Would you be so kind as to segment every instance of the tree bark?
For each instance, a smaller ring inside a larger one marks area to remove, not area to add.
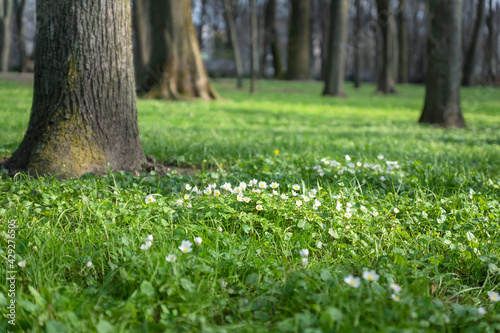
[[[224,10],[225,18],[230,39],[233,51],[233,56],[235,64],[237,77],[237,88],[240,89],[243,87],[243,69],[238,39],[237,35],[236,26],[233,13],[233,9],[231,4],[231,0],[224,0]]]
[[[363,13],[362,11],[361,0],[355,0],[356,15],[354,25],[354,84],[355,88],[360,88],[362,80],[362,45],[361,40],[362,18]]]
[[[489,12],[487,17],[486,22],[488,29],[487,45],[486,54],[486,75],[488,83],[494,82],[496,77],[496,66],[497,56],[496,58],[497,43],[495,27],[494,20],[495,14],[493,0],[489,0]]]
[[[390,0],[376,0],[378,17],[378,23],[382,37],[381,58],[381,70],[379,71],[379,75],[377,91],[380,93],[386,94],[395,93],[395,87],[393,71],[394,66],[393,51],[393,37],[394,23],[393,14],[390,5]]]
[[[9,69],[9,59],[11,46],[12,26],[12,21],[14,5],[14,0],[0,0],[0,72],[7,72]]]
[[[286,78],[292,80],[306,80],[311,78],[310,67],[310,54],[309,50],[310,44],[310,26],[309,22],[310,18],[310,0],[291,0],[291,7],[288,48],[288,68]]]
[[[419,122],[434,124],[442,127],[453,128],[466,128],[465,122],[462,113],[460,103],[461,50],[462,0],[429,0],[429,9],[428,14],[429,28],[427,41],[426,95],[424,108]]]
[[[18,40],[17,38],[19,56],[20,56],[19,70],[22,74],[27,71],[27,64],[28,60],[27,58],[25,42],[24,33],[23,15],[25,4],[25,0],[15,0],[15,14],[16,12],[15,20],[17,28],[18,34]]]
[[[400,0],[399,10],[398,15],[398,39],[399,53],[398,58],[399,62],[398,67],[398,83],[408,83],[408,29],[406,15],[406,0]]]
[[[250,0],[251,10],[251,81],[250,92],[255,94],[256,90],[256,83],[259,70],[258,66],[259,62],[258,43],[258,32],[257,11],[256,0]]]
[[[153,47],[150,59],[148,84],[146,88],[148,97],[172,100],[181,100],[198,98],[204,100],[213,100],[219,97],[216,91],[211,84],[202,60],[194,26],[191,19],[191,5],[190,0],[151,0],[152,39]]]
[[[264,30],[264,49],[262,63],[265,64],[265,61],[267,53],[266,51],[268,46],[270,46],[271,52],[273,59],[274,78],[282,78],[282,72],[281,55],[276,24],[276,0],[268,0],[265,7]],[[264,65],[261,70],[263,70]]]
[[[107,165],[114,170],[135,170],[144,162],[144,155],[139,139],[134,81],[133,62],[131,39],[131,13],[130,2],[125,0],[115,1],[87,0],[75,3],[64,0],[37,0],[37,31],[35,55],[36,60],[33,103],[27,131],[20,145],[6,165],[11,169],[26,169],[33,174],[63,174],[77,176],[90,172],[104,172]]]
[[[332,0],[330,8],[331,12],[331,16],[329,38],[328,54],[325,84],[323,95],[346,97],[344,90],[344,81],[346,50],[346,46],[348,23],[348,0]]]
[[[151,38],[150,40],[151,33],[149,11],[150,4],[148,0],[133,0],[132,10],[133,9],[132,17],[133,19],[133,26],[135,33],[135,40],[136,42],[134,50],[135,75],[136,89],[139,91],[143,91],[146,89],[142,86],[147,85],[148,71],[148,67],[151,50]]]
[[[465,86],[472,86],[474,82],[476,60],[478,56],[479,47],[482,34],[481,31],[484,25],[485,17],[485,0],[478,0],[477,9],[477,14],[474,26],[470,43],[466,54],[463,71],[462,84]]]

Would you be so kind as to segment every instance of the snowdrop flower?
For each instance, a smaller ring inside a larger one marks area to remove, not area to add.
[[[178,206],[182,205],[183,201],[182,199],[178,199],[176,202],[176,203]]]
[[[276,189],[279,187],[279,184],[275,182],[273,182],[270,184],[271,188]]]
[[[380,155],[377,156],[378,159],[383,160],[384,158],[384,156],[380,154]]]
[[[141,245],[141,250],[145,251],[149,249],[152,245],[152,242],[150,240],[146,240],[145,244]]]
[[[281,199],[285,200],[288,199],[288,196],[284,194],[282,194],[281,197]]]
[[[390,287],[393,291],[395,294],[399,294],[402,288],[396,283],[392,283],[390,286]]]
[[[91,268],[93,265],[94,264],[90,261],[88,261],[86,265],[87,268]]]
[[[297,191],[300,190],[300,185],[296,184],[295,184],[292,186],[293,190]]]
[[[185,189],[188,191],[192,189],[191,185],[189,184],[185,184]]]
[[[398,208],[394,208],[393,211],[395,214],[399,213],[399,209]]]
[[[378,214],[378,212],[377,211],[373,211],[372,214],[375,218]]]
[[[258,185],[260,189],[261,188],[263,189],[267,188],[267,183],[264,181],[260,181]]]
[[[307,266],[308,262],[308,259],[305,257],[301,259],[302,264],[305,266]]]
[[[489,292],[488,293],[488,294],[490,301],[495,302],[496,302],[500,301],[500,296],[498,292],[491,291]]]
[[[197,245],[201,245],[202,241],[202,238],[200,237],[196,237],[195,236],[194,241]]]
[[[166,258],[165,258],[167,262],[171,262],[172,263],[176,261],[176,255],[172,254],[168,254],[170,255],[166,256]]]
[[[301,250],[300,249],[299,253],[303,258],[308,257],[309,253],[309,250],[306,248],[305,248]]]
[[[146,239],[148,241],[152,242],[154,238],[153,235],[148,235]]]
[[[392,294],[391,297],[392,300],[396,302],[399,302],[400,300],[400,296],[395,294]]]
[[[351,161],[351,157],[349,155],[345,155],[346,162],[347,161]]]
[[[220,191],[219,190],[215,190],[214,192],[214,196],[220,196]]]
[[[377,274],[375,270],[370,270],[372,271],[364,271],[363,274],[363,278],[368,281],[377,281],[379,279],[379,275]]]
[[[185,194],[184,197],[185,200],[189,200],[189,195],[187,194]]]
[[[297,200],[296,203],[297,206],[301,206],[302,205],[302,201],[301,200]]]
[[[351,275],[347,276],[349,277],[344,278],[344,282],[348,284],[350,286],[354,288],[358,288],[360,284],[360,279],[359,277],[355,277]]]
[[[180,251],[184,253],[188,253],[192,251],[192,245],[193,245],[190,241],[184,240],[180,243],[182,244],[178,247]]]
[[[26,260],[25,260],[18,262],[19,267],[24,268],[26,267]]]
[[[292,191],[292,195],[295,197],[299,194],[297,193],[296,193],[293,189]]]
[[[263,210],[263,209],[262,205],[258,204],[256,207],[256,210],[259,211]]]
[[[349,219],[350,217],[351,219],[352,215],[350,212],[346,212],[344,215],[345,217]]]
[[[479,307],[478,310],[478,315],[482,316],[486,314],[487,312],[483,307]]]
[[[145,202],[146,204],[153,203],[157,200],[155,199],[154,198],[151,194],[149,195],[145,198]]]

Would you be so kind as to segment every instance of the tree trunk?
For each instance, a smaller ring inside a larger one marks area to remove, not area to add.
[[[288,68],[286,78],[292,80],[305,80],[311,78],[310,69],[310,54],[309,50],[310,44],[310,26],[309,22],[310,18],[310,0],[291,0],[291,9],[289,29],[288,54]]]
[[[486,74],[488,83],[494,82],[496,77],[496,62],[497,58],[496,55],[497,43],[495,27],[494,20],[495,14],[493,0],[489,0],[489,11],[488,16],[486,21],[488,29],[487,45],[486,54],[486,67],[487,72]]]
[[[150,59],[148,84],[146,88],[148,92],[147,97],[176,100],[199,98],[203,100],[212,100],[218,98],[218,94],[211,84],[202,60],[194,26],[191,19],[191,5],[190,0],[151,0],[152,39],[153,45]]]
[[[256,82],[258,74],[259,69],[258,68],[259,59],[258,46],[258,32],[257,11],[256,0],[250,0],[251,10],[251,81],[250,92],[255,94],[256,90]]]
[[[478,0],[477,9],[477,16],[475,21],[471,40],[466,54],[463,71],[462,84],[465,86],[472,86],[474,83],[474,79],[476,60],[478,56],[479,47],[482,34],[482,30],[484,25],[485,15],[485,0]]]
[[[406,15],[406,0],[400,0],[400,3],[398,17],[398,39],[399,53],[398,58],[399,62],[398,67],[398,83],[408,83],[408,31]]]
[[[276,24],[276,0],[268,0],[268,1],[265,7],[264,30],[264,47],[263,58],[262,63],[266,64],[265,63],[267,52],[265,52],[270,45],[273,62],[274,76],[276,78],[280,78],[282,74],[281,54],[279,45],[278,40],[278,36]],[[262,71],[265,68],[261,68]]]
[[[460,103],[461,50],[462,0],[429,0],[429,9],[428,13],[429,27],[427,42],[426,95],[424,108],[419,123],[429,123],[448,128],[466,128],[465,122],[462,113]]]
[[[332,0],[331,5],[331,14],[327,65],[324,92],[323,90],[323,95],[328,95],[342,97],[346,97],[344,90],[344,76],[345,70],[346,48],[348,21],[348,0]]]
[[[235,64],[237,77],[237,88],[240,89],[243,87],[243,69],[238,39],[237,35],[236,26],[233,14],[233,9],[231,4],[231,0],[224,0],[224,10],[227,27],[232,47],[233,51],[233,56]]]
[[[11,46],[12,26],[12,17],[14,7],[13,4],[14,0],[0,0],[0,72],[7,72],[9,69],[9,59]]]
[[[133,14],[132,16],[133,20],[133,26],[135,33],[135,40],[136,42],[134,50],[135,75],[136,89],[139,91],[144,91],[145,89],[143,85],[147,86],[149,58],[151,51],[151,43],[150,39],[151,31],[150,27],[149,10],[150,5],[149,0],[133,0],[133,6],[132,4]]]
[[[354,84],[355,88],[360,88],[362,80],[362,45],[361,40],[362,18],[363,13],[362,11],[361,0],[355,0],[356,15],[354,24]]]
[[[376,0],[378,17],[378,23],[382,36],[381,59],[381,70],[379,71],[378,88],[377,87],[378,92],[385,94],[395,93],[395,87],[393,71],[394,66],[393,51],[393,37],[394,23],[393,14],[390,7],[390,0]]]
[[[17,39],[18,46],[18,50],[20,58],[19,69],[20,72],[23,73],[27,71],[27,64],[28,60],[27,58],[25,42],[24,33],[23,15],[25,4],[25,0],[15,0],[15,9],[16,15],[15,20],[17,28],[18,34],[18,41]]]
[[[22,142],[7,164],[10,169],[26,169],[33,174],[63,174],[77,176],[90,172],[104,172],[107,165],[114,170],[134,170],[142,165],[144,155],[139,139],[134,81],[133,62],[131,39],[131,16],[130,1],[113,1],[87,0],[76,3],[65,0],[38,0],[36,9],[38,22],[35,55],[36,60],[33,103],[27,131]]]

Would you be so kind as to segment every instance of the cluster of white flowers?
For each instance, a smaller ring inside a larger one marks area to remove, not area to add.
[[[146,238],[145,243],[141,245],[140,249],[145,251],[147,250],[152,246],[153,242],[153,235],[148,235]]]
[[[178,248],[182,253],[188,253],[192,252],[193,248],[192,249],[193,243],[187,240],[183,240]],[[175,254],[170,254],[165,257],[165,258],[167,262],[171,262],[172,263],[176,261],[177,257]],[[195,244],[199,246],[202,242],[202,238],[200,237],[195,237],[194,240]]]
[[[308,263],[308,258],[307,258],[309,254],[309,250],[306,248],[305,248],[301,250],[300,249],[299,254],[300,254],[302,258],[301,261],[304,266],[306,266]]]

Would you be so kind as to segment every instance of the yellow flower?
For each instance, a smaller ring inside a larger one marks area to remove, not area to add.
[[[281,152],[278,150],[276,150],[274,151],[275,155],[277,155]]]

